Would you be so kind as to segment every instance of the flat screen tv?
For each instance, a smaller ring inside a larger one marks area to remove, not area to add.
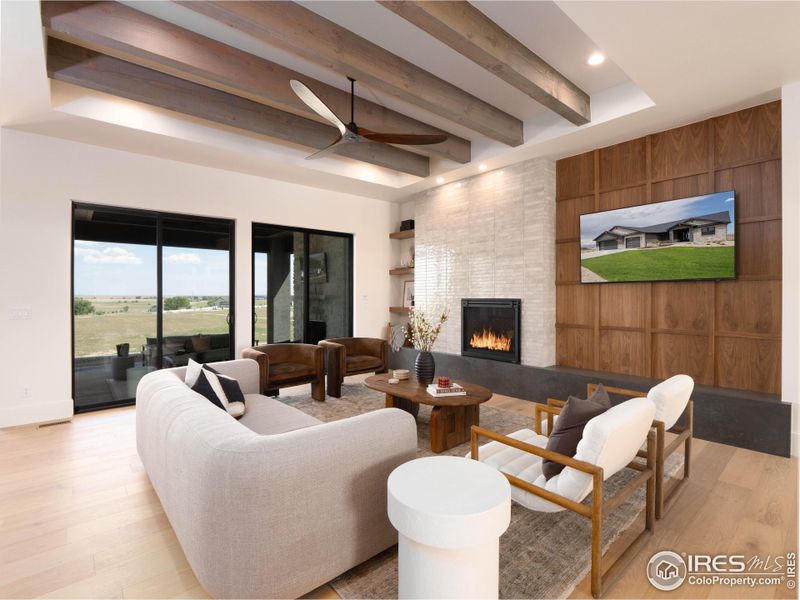
[[[580,215],[580,267],[581,283],[671,281],[735,279],[735,195],[734,190],[705,195]]]

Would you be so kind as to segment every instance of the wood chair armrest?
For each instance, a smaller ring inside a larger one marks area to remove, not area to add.
[[[634,397],[645,397],[648,393],[640,391],[604,385],[607,392],[613,394]],[[587,397],[590,397],[595,391],[599,384],[593,383],[589,383],[587,386]]]
[[[548,397],[547,402],[546,402],[548,406],[563,408],[566,403],[566,401],[557,399],[549,398]]]
[[[552,432],[553,424],[553,416],[557,416],[561,413],[562,409],[561,407],[539,404],[541,403],[534,403],[534,431],[537,435],[545,435],[549,436]],[[541,430],[542,413],[547,413],[547,432],[543,434]]]
[[[567,466],[574,468],[582,472],[592,475],[596,473],[602,473],[603,468],[584,461],[578,460],[572,457],[539,447],[481,427],[474,425],[471,428],[471,458],[478,461],[478,447],[477,442],[480,437],[484,437],[548,460]]]

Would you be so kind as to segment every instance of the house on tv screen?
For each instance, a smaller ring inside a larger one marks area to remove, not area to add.
[[[630,249],[661,246],[677,243],[683,243],[704,244],[712,242],[726,242],[728,238],[727,229],[730,219],[728,211],[723,211],[675,221],[640,227],[632,226],[615,226],[603,232],[593,240],[596,244],[596,249],[602,251],[607,250]]]

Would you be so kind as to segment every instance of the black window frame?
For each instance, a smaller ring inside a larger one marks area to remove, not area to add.
[[[183,213],[176,213],[72,201],[70,217],[70,326],[71,348],[71,393],[74,414],[125,406],[135,405],[135,399],[94,404],[90,407],[77,407],[75,397],[75,321],[74,317],[75,283],[75,210],[93,210],[156,218],[156,265],[157,289],[156,304],[158,308],[156,314],[157,360],[157,365],[162,363],[163,343],[163,276],[162,254],[163,246],[163,220],[168,219],[189,220],[228,225],[230,242],[229,253],[229,319],[230,355],[233,359],[235,355],[235,267],[236,221],[232,219],[202,216]]]
[[[354,307],[354,234],[350,233],[315,229],[252,221],[251,226],[251,291],[250,298],[251,320],[251,333],[250,342],[252,346],[255,342],[256,317],[255,306],[255,246],[252,242],[255,237],[257,228],[268,228],[282,230],[288,233],[300,233],[304,234],[303,253],[303,265],[309,265],[309,235],[313,234],[344,238],[348,240],[348,303],[349,309],[347,317],[347,337],[353,337]],[[304,306],[308,306],[310,280],[306,275],[303,282]],[[304,343],[309,329],[309,321],[307,309],[304,316],[303,331]]]
[[[716,233],[716,225],[708,225],[710,226],[705,226],[701,227],[701,236],[715,235]]]

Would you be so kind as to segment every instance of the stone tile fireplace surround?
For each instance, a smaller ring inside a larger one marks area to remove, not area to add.
[[[434,348],[438,353],[462,354],[461,300],[467,298],[521,298],[521,364],[543,367],[555,363],[555,163],[548,159],[538,158],[421,192],[411,198],[415,223],[415,305],[431,316],[447,307],[450,316]]]

